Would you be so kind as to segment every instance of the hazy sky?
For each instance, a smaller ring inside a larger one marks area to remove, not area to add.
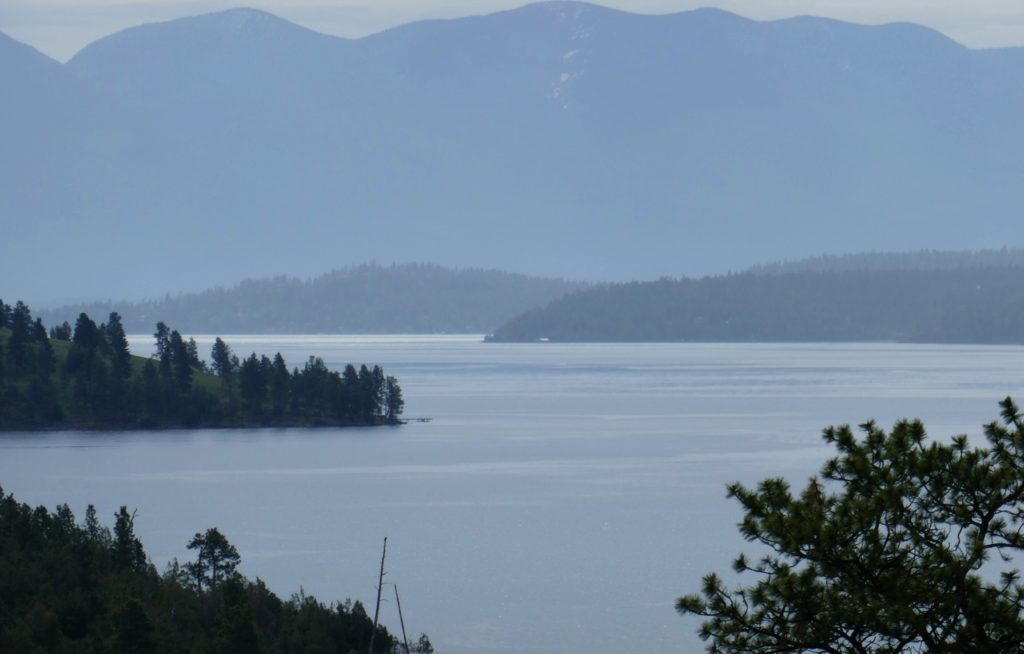
[[[0,31],[63,61],[93,40],[131,26],[242,6],[259,8],[318,31],[343,36],[360,36],[407,22],[427,18],[443,18],[485,13],[523,5],[525,0],[0,0]],[[605,0],[599,3],[641,13],[669,13],[710,5],[761,20],[808,14],[866,23],[910,21],[931,26],[972,47],[1024,46],[1024,3],[1020,0]]]

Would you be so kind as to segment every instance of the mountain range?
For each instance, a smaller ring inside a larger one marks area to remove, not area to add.
[[[615,280],[733,271],[761,261],[855,251],[1016,246],[1024,176],[1024,48],[972,50],[912,23],[865,27],[811,16],[762,23],[711,8],[668,15],[638,15],[581,3],[547,2],[485,16],[415,23],[352,41],[319,34],[260,11],[240,9],[129,29],[90,44],[64,65],[0,34],[0,227],[0,273],[5,295],[43,304],[58,298],[147,297],[280,273],[303,276],[362,261],[432,261],[449,266],[495,268],[576,279]]]

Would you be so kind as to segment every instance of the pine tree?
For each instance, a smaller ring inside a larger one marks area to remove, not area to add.
[[[347,364],[343,370],[342,374],[344,406],[344,415],[348,420],[355,421],[359,419],[360,415],[360,390],[359,375],[355,367],[351,364]]]
[[[47,331],[40,318],[36,318],[35,322],[33,323],[30,341],[37,342],[48,339],[48,335]]]
[[[112,539],[109,529],[105,527],[99,522],[96,509],[94,505],[90,504],[87,507],[85,519],[82,527],[85,532],[87,539],[91,542],[105,548],[109,546]]]
[[[274,358],[270,378],[270,393],[272,410],[275,417],[281,418],[287,410],[289,403],[289,390],[291,378],[286,364],[281,354],[277,353]]]
[[[189,364],[194,369],[201,371],[207,371],[206,363],[199,358],[198,346],[194,338],[189,338],[186,344],[186,351]]]
[[[195,562],[186,564],[186,569],[193,579],[197,590],[211,590],[215,588],[223,581],[234,574],[236,568],[240,561],[240,557],[237,550],[217,528],[210,528],[204,534],[196,533],[192,540],[187,544],[188,549],[197,551],[197,558]]]
[[[235,372],[235,367],[230,347],[219,337],[217,337],[212,347],[211,354],[211,367],[214,374],[220,376],[225,383],[229,383]]]
[[[360,367],[358,375],[358,401],[359,410],[358,414],[360,422],[367,423],[371,421],[377,406],[376,396],[377,396],[374,379],[372,373],[365,364]]]
[[[36,350],[36,359],[35,370],[37,375],[41,378],[49,381],[49,376],[56,371],[56,359],[52,345],[44,328]]]
[[[76,322],[72,339],[72,344],[88,348],[94,348],[100,345],[104,341],[96,324],[87,314],[83,312],[79,316]]]
[[[239,388],[242,401],[246,413],[251,417],[259,417],[262,413],[262,406],[267,390],[267,380],[260,362],[255,353],[243,361],[239,375]]]
[[[870,421],[861,426],[865,436],[859,440],[849,426],[826,428],[823,438],[839,451],[796,497],[784,479],[767,479],[752,490],[736,482],[728,492],[741,503],[745,514],[739,529],[745,538],[767,547],[767,554],[753,561],[741,554],[733,563],[736,573],[755,573],[754,585],[730,589],[715,573],[704,577],[702,592],[678,599],[679,612],[707,617],[699,632],[710,652],[725,654],[921,654],[933,652],[1019,653],[1024,636],[1024,587],[1015,568],[998,565],[1024,550],[1024,418],[1009,397],[1002,402],[1002,421],[985,426],[988,448],[970,447],[966,435],[928,445],[924,426],[918,421],[899,421],[889,434]]]
[[[137,599],[130,597],[112,611],[112,633],[111,651],[123,654],[145,654],[156,651],[158,642],[155,632],[155,628],[147,613],[143,604]]]
[[[371,376],[373,391],[372,390],[373,417],[375,420],[386,416],[387,412],[387,381],[383,369],[376,364],[371,371]]]
[[[120,315],[116,312],[111,312],[105,327],[105,339],[111,351],[111,365],[112,373],[115,379],[124,381],[131,377],[132,371],[132,362],[127,340]]]
[[[170,330],[164,322],[161,321],[156,324],[156,329],[154,333],[155,343],[155,350],[154,357],[162,363],[169,362],[170,352]]]
[[[192,378],[192,367],[186,346],[180,333],[176,329],[170,333],[169,341],[166,352],[168,357],[172,364],[173,370],[174,380],[178,390],[183,393],[187,392],[191,386]]]
[[[147,564],[142,544],[134,533],[134,526],[135,512],[129,514],[126,506],[121,506],[119,510],[115,515],[115,523],[113,533],[113,550],[115,561],[120,567],[130,570],[138,570]]]
[[[395,376],[387,376],[386,381],[386,418],[388,422],[394,423],[398,420],[404,409],[404,401],[401,388]]]
[[[26,305],[19,300],[11,313],[9,321],[10,331],[8,342],[8,357],[12,376],[18,376],[24,374],[29,364],[29,343],[32,337],[33,330],[31,313]]]
[[[143,365],[141,384],[141,402],[146,421],[150,424],[156,424],[163,421],[166,411],[163,391],[159,372],[157,366],[151,358]]]
[[[61,325],[50,328],[50,338],[54,340],[70,341],[72,336],[72,329],[68,322],[64,321]]]

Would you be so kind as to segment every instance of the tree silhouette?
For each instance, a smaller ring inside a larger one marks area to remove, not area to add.
[[[865,436],[859,440],[848,426],[827,428],[823,437],[839,451],[797,497],[783,479],[766,479],[754,490],[735,483],[728,490],[745,509],[740,531],[748,540],[767,546],[768,553],[755,562],[742,555],[733,563],[737,573],[753,573],[759,578],[753,585],[730,591],[716,574],[705,576],[702,593],[679,598],[678,611],[707,617],[699,632],[710,652],[880,654],[939,652],[1019,652],[1024,638],[1024,591],[1017,570],[1004,565],[999,576],[995,558],[1007,565],[1024,546],[1024,430],[1018,407],[1008,398],[1002,402],[1002,421],[985,426],[988,448],[971,448],[965,435],[946,443],[926,443],[925,427],[918,421],[900,421],[888,434],[871,422],[861,425]]]
[[[186,564],[185,568],[192,579],[197,590],[211,590],[219,585],[225,579],[234,574],[236,568],[240,561],[240,557],[237,550],[217,528],[209,528],[204,534],[197,533],[187,545],[188,549],[197,550],[197,561]]]
[[[132,374],[131,356],[126,336],[120,316],[116,311],[109,314],[108,321],[105,326],[105,338],[111,352],[112,373],[117,380],[126,381]]]

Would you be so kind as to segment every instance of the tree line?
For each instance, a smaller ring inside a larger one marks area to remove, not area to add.
[[[251,426],[329,426],[397,424],[405,404],[398,381],[378,367],[346,365],[341,372],[330,370],[320,357],[310,357],[301,368],[289,369],[279,352],[274,358],[253,354],[240,360],[223,340],[217,337],[212,349],[210,365],[200,358],[197,343],[159,321],[155,331],[155,354],[149,358],[131,356],[120,314],[111,311],[107,321],[98,325],[85,313],[80,313],[73,327],[67,321],[48,330],[22,301],[12,306],[0,303],[0,428],[133,428]]]
[[[837,272],[911,270],[945,270],[1001,267],[1024,267],[1024,249],[1003,247],[999,249],[959,250],[924,250],[895,252],[873,252],[816,256],[794,261],[783,261],[751,266],[746,272],[757,274],[782,274],[800,272]]]
[[[568,296],[521,315],[495,331],[492,341],[532,341],[540,339],[574,342],[828,342],[887,341],[906,342],[1015,344],[1024,342],[1024,265],[952,269],[811,271],[765,274],[743,273],[693,279],[662,279],[657,281],[608,284]]]
[[[21,503],[0,488],[0,651],[6,652],[152,654],[295,654],[309,652],[368,652],[375,627],[361,602],[348,600],[329,605],[301,592],[283,601],[260,580],[250,581],[236,571],[242,557],[222,532],[214,527],[198,533],[186,544],[195,558],[182,564],[176,559],[159,575],[134,532],[135,514],[123,506],[114,516],[113,529],[102,525],[92,504],[80,525],[66,503],[51,511]],[[398,653],[398,641],[384,626],[377,626],[372,654]],[[431,654],[433,647],[424,634],[410,651]]]

